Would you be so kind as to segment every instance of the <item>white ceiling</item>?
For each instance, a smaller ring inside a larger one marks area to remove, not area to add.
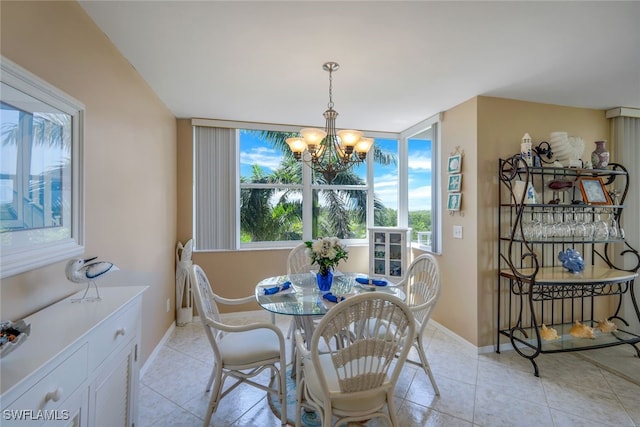
[[[513,2],[355,1],[297,1],[286,2],[158,1],[80,1],[83,8],[178,118],[194,117],[315,126],[325,125],[322,115],[328,103],[328,73],[322,69],[323,62],[336,61],[342,66],[333,76],[333,95],[339,128],[398,132],[478,95],[500,97],[587,108],[640,107],[640,2],[554,2],[520,1]]]

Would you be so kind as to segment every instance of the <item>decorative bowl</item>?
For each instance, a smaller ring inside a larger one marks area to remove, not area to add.
[[[4,321],[0,322],[0,357],[5,356],[12,351],[23,342],[25,341],[30,334],[31,325],[27,325],[23,319],[14,323],[10,321]]]

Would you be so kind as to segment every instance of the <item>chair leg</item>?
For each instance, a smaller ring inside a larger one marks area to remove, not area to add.
[[[213,367],[212,366],[212,371],[207,384],[206,388],[206,392],[209,392],[211,389],[214,379],[216,375],[217,370],[217,366],[215,363]]]
[[[288,421],[287,414],[287,399],[286,376],[286,364],[285,360],[280,362],[279,377],[279,387],[278,391],[279,395],[279,399],[281,406],[281,425],[286,426]]]
[[[291,339],[293,336],[295,328],[295,322],[296,321],[292,320],[289,325],[289,326],[286,338]]]
[[[298,376],[296,382],[296,406],[295,427],[301,427],[301,422],[302,400],[302,387],[304,387],[304,380],[299,379],[302,373],[298,372]]]
[[[389,416],[391,421],[391,426],[396,426],[400,425],[398,422],[396,415],[396,411],[394,402],[394,398],[392,390],[387,391],[387,407],[389,412]]]
[[[216,410],[219,403],[223,380],[222,379],[222,368],[218,369],[218,365],[216,365],[216,369],[213,373],[212,378],[216,377],[215,378],[211,392],[211,396],[209,401],[208,408],[205,418],[204,422],[204,426],[209,426],[212,415]]]
[[[429,378],[436,395],[436,396],[440,396],[440,393],[426,356],[426,354],[423,349],[422,341],[419,337],[417,340],[417,345],[416,345],[419,355],[423,369]]]

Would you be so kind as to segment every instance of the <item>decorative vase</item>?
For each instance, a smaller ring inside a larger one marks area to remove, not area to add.
[[[316,277],[317,279],[317,284],[319,289],[322,293],[326,293],[330,291],[332,284],[333,274],[330,269],[323,274],[322,272],[318,272]]]
[[[592,167],[595,169],[602,169],[606,168],[609,163],[610,155],[609,151],[605,147],[606,141],[595,141],[596,149],[592,153],[591,157]]]

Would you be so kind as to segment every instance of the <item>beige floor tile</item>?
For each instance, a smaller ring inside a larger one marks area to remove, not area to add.
[[[640,426],[640,386],[603,369],[577,353],[543,354],[536,359],[540,369],[540,378],[534,376],[532,363],[511,350],[498,353],[475,354],[467,343],[458,340],[430,324],[425,331],[426,353],[442,395],[436,397],[428,377],[420,367],[407,363],[400,376],[393,396],[400,427],[445,426],[543,426],[557,427],[580,426]],[[212,368],[212,353],[201,322],[196,318],[191,324],[176,328],[145,372],[140,386],[138,427],[180,426],[201,426],[211,395],[204,390]],[[266,392],[247,385],[241,385],[222,400],[219,408],[212,418],[211,426],[280,426],[280,421],[272,412],[266,400]],[[225,315],[228,321],[237,324],[259,321],[271,322],[271,314],[261,311]],[[286,335],[290,322],[288,316],[275,316],[276,324]],[[366,427],[388,427],[385,421],[371,420]],[[268,382],[266,371],[259,381]],[[413,350],[409,358],[420,360]],[[288,349],[292,340],[286,339]]]

